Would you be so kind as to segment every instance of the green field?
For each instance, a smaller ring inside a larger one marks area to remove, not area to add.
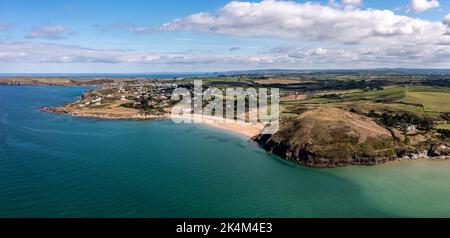
[[[381,90],[366,91],[360,90],[334,91],[328,94],[334,94],[339,96],[334,96],[326,97],[326,93],[317,94],[316,97],[308,100],[303,100],[284,102],[284,108],[288,108],[292,111],[293,108],[299,107],[324,106],[350,108],[358,109],[362,111],[368,111],[372,110],[380,112],[388,111],[401,113],[406,112],[418,115],[436,116],[441,113],[446,113],[450,112],[450,89],[435,87],[409,86],[388,86]]]
[[[441,129],[450,130],[450,124],[441,124],[434,127],[437,129]]]
[[[352,99],[361,99],[377,101],[390,102],[394,102],[403,99],[407,90],[405,87],[399,86],[394,86],[392,87],[387,87],[383,90],[372,91],[364,92],[363,91],[354,93],[346,94],[344,95]]]
[[[406,92],[405,102],[417,104],[422,104],[426,112],[450,112],[450,93],[440,92]]]

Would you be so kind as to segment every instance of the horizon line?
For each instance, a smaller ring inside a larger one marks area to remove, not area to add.
[[[450,68],[435,68],[397,67],[377,67],[375,68],[340,68],[318,69],[289,69],[277,68],[255,69],[240,70],[238,69],[234,70],[214,71],[209,71],[187,72],[179,71],[169,72],[171,71],[163,72],[77,72],[79,73],[71,72],[15,72],[0,72],[0,76],[5,75],[37,75],[41,74],[54,75],[65,75],[76,74],[80,75],[82,74],[91,75],[96,74],[119,75],[134,75],[157,74],[162,74],[160,75],[169,74],[218,74],[225,73],[242,72],[265,71],[356,71],[379,70],[449,70],[450,72]]]

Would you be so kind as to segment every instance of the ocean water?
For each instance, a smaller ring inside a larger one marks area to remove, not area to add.
[[[450,217],[450,161],[431,161],[399,162],[373,167],[352,167],[336,169],[311,169],[292,164],[270,155],[238,135],[199,125],[175,125],[170,121],[114,121],[74,118],[40,112],[36,109],[42,106],[58,105],[75,99],[87,88],[75,87],[32,87],[0,86],[0,217],[335,217]]]

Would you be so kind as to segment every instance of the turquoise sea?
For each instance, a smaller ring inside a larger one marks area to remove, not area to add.
[[[199,125],[175,125],[170,121],[112,121],[76,118],[44,113],[36,109],[42,106],[57,105],[71,101],[81,94],[86,88],[76,87],[34,87],[0,86],[0,217],[450,217],[450,161],[431,161],[397,162],[374,167],[352,167],[336,169],[311,169],[292,164],[270,155],[238,135]]]

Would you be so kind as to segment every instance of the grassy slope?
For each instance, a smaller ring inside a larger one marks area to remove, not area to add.
[[[376,123],[372,119],[340,109],[327,107],[323,107],[318,109],[310,110],[301,114],[300,116],[284,121],[280,131],[276,134],[272,136],[266,145],[275,153],[279,155],[300,163],[317,167],[326,167],[353,164],[376,164],[375,160],[395,156],[395,149],[397,144],[389,131]],[[309,156],[302,156],[302,154],[309,154]]]
[[[406,102],[411,103],[422,104],[426,112],[450,112],[450,93],[442,92],[407,92],[405,99]]]

